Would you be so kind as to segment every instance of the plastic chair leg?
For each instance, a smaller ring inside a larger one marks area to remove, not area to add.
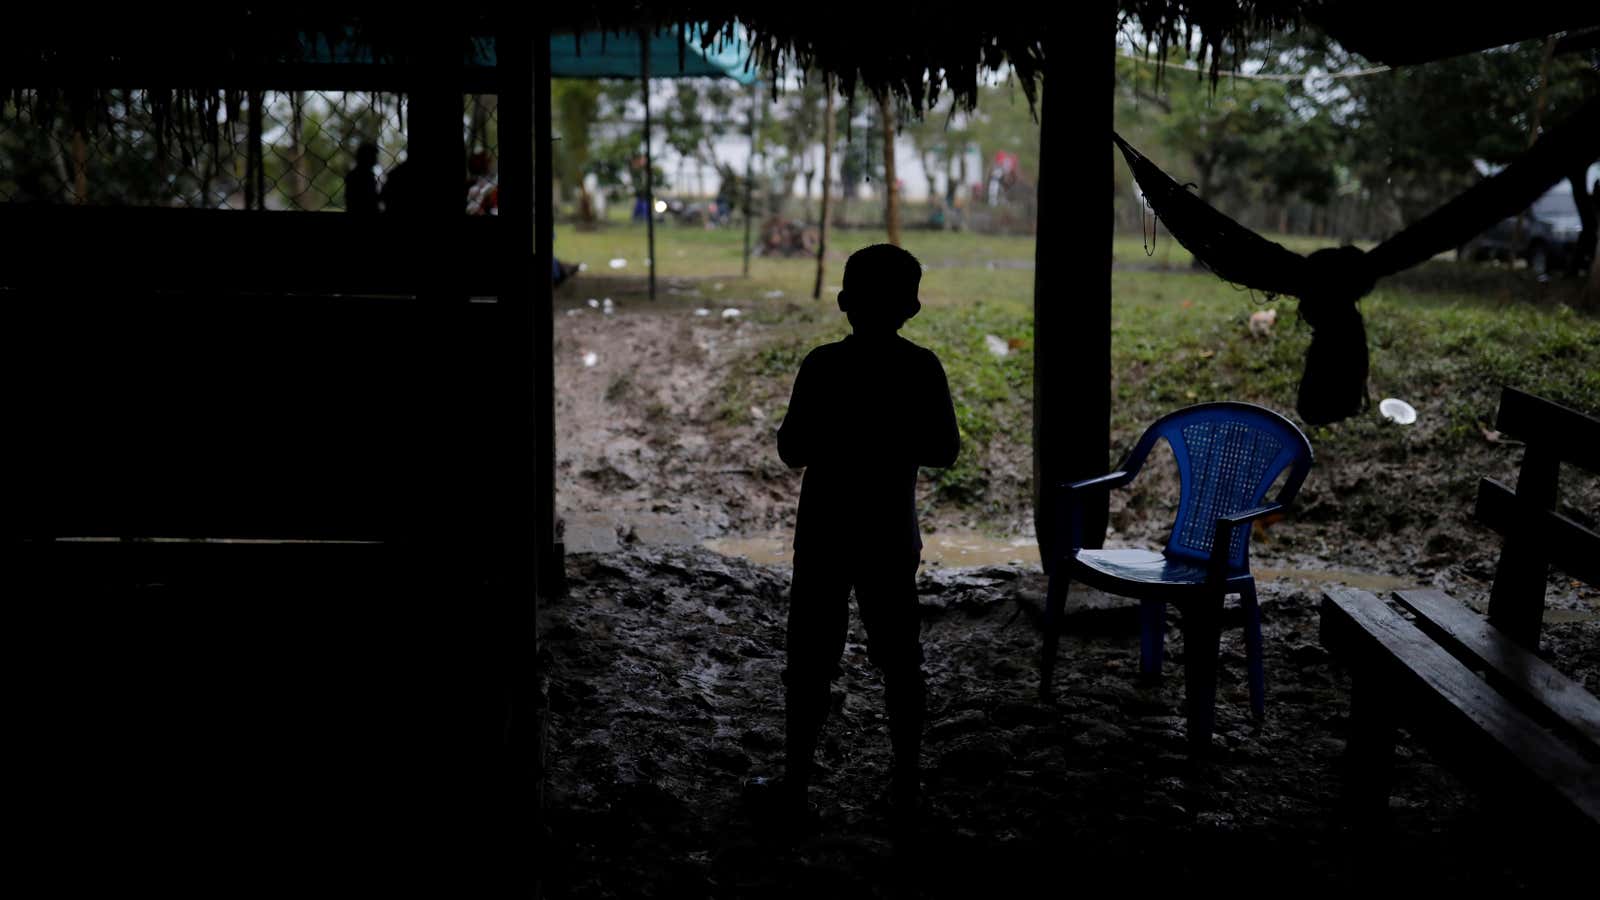
[[[1253,580],[1243,583],[1240,589],[1240,599],[1244,614],[1244,636],[1248,666],[1249,686],[1252,714],[1258,720],[1264,717],[1264,681],[1263,648],[1261,630],[1261,615]]]
[[[1166,604],[1160,601],[1144,600],[1140,605],[1141,643],[1140,672],[1145,679],[1151,680],[1160,679],[1163,659],[1166,625]]]
[[[1186,699],[1189,743],[1193,752],[1204,752],[1209,749],[1214,728],[1214,714],[1218,660],[1220,651],[1220,622],[1224,594],[1218,594],[1198,599],[1184,608],[1183,624],[1185,652]]]
[[[1047,589],[1044,620],[1044,643],[1042,656],[1039,693],[1042,700],[1051,699],[1051,689],[1064,607],[1070,584],[1070,578],[1059,569],[1050,576]]]

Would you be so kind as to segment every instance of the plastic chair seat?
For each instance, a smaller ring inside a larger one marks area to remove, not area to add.
[[[1215,584],[1209,580],[1209,568],[1194,561],[1170,557],[1162,553],[1141,549],[1124,548],[1120,549],[1079,549],[1073,558],[1073,578],[1099,590],[1140,599],[1171,600],[1208,589],[1215,590]]]

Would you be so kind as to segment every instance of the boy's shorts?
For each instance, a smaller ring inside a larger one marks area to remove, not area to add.
[[[869,658],[884,673],[919,672],[922,659],[916,573],[920,560],[920,548],[877,554],[842,551],[832,553],[814,550],[796,552],[788,622],[786,684],[796,679],[830,681],[838,677],[849,625],[849,597],[853,588],[867,634]]]

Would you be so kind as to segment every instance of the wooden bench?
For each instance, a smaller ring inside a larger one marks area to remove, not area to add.
[[[1487,477],[1481,483],[1475,515],[1505,538],[1486,620],[1443,592],[1429,590],[1397,591],[1392,598],[1409,617],[1368,591],[1342,589],[1325,591],[1321,623],[1323,644],[1350,665],[1353,683],[1347,790],[1352,809],[1360,815],[1380,814],[1387,808],[1397,728],[1403,726],[1445,762],[1497,789],[1497,798],[1535,803],[1557,817],[1551,824],[1563,834],[1600,832],[1600,701],[1536,655],[1550,565],[1590,585],[1600,584],[1600,535],[1557,510],[1557,482],[1562,461],[1600,475],[1600,420],[1509,388],[1503,393],[1497,428],[1526,441],[1527,449],[1515,491]]]

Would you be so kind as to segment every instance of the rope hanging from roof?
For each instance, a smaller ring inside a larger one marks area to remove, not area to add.
[[[1222,279],[1270,294],[1298,297],[1302,316],[1314,332],[1298,391],[1297,410],[1308,424],[1329,424],[1353,416],[1367,407],[1368,355],[1364,324],[1356,303],[1372,290],[1378,279],[1414,266],[1455,247],[1499,221],[1519,213],[1562,178],[1600,158],[1600,97],[1588,102],[1562,126],[1545,134],[1525,153],[1499,173],[1485,179],[1368,252],[1351,246],[1321,249],[1304,257],[1238,224],[1175,181],[1119,135],[1112,135],[1151,207],[1177,241]]]

